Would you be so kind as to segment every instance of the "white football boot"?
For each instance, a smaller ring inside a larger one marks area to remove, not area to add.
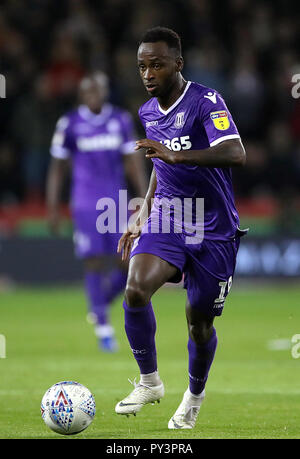
[[[189,389],[187,389],[180,404],[178,408],[172,417],[169,421],[168,426],[169,429],[190,429],[194,428],[201,405],[205,396],[205,390],[198,396],[194,396],[190,393]]]
[[[115,410],[117,414],[128,415],[132,414],[134,415],[141,410],[142,407],[147,404],[150,403],[154,404],[155,402],[159,403],[160,399],[164,396],[164,386],[162,382],[160,385],[154,386],[149,386],[139,383],[134,380],[133,382],[129,380],[130,383],[134,385],[134,389],[127,397],[122,400],[116,405]]]

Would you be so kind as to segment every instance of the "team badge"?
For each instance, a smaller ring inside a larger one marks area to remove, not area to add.
[[[223,111],[210,112],[210,116],[213,122],[216,129],[221,130],[226,130],[229,128],[230,124],[228,117],[227,111],[223,110]]]
[[[183,127],[185,122],[184,116],[184,112],[179,112],[181,113],[177,113],[175,121],[174,126],[178,129]]]

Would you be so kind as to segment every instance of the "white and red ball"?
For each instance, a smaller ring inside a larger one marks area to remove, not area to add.
[[[72,381],[63,381],[55,384],[48,389],[42,399],[41,406],[41,411],[42,417],[47,426],[54,431],[60,434],[67,435],[75,434],[83,431],[90,425],[94,418],[96,410],[95,400],[91,392],[86,387],[79,383]]]

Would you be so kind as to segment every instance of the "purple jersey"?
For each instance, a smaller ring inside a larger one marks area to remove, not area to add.
[[[161,142],[169,148],[175,151],[182,150],[201,150],[218,144],[223,141],[240,137],[236,127],[222,97],[214,90],[193,82],[188,82],[183,93],[168,110],[162,110],[156,98],[152,98],[140,108],[139,115],[146,132],[147,138]],[[232,185],[231,172],[230,168],[210,168],[180,164],[170,165],[155,157],[153,161],[157,178],[157,185],[152,213],[157,211],[156,201],[162,198],[172,199],[177,198],[204,198],[204,234],[206,239],[226,241],[234,237],[239,223],[238,214],[235,206]]]
[[[61,159],[72,158],[72,181],[71,204],[73,210],[96,210],[96,202],[103,197],[109,197],[118,200],[119,189],[126,188],[122,155],[134,152],[135,141],[133,123],[131,116],[128,112],[106,103],[99,114],[94,114],[84,105],[60,118],[52,141],[51,156]]]

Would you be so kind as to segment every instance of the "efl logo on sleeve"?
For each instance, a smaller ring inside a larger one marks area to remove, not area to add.
[[[221,130],[221,131],[226,130],[229,128],[230,124],[228,117],[227,111],[223,110],[224,111],[218,111],[210,113],[210,116],[213,122],[216,129]]]

